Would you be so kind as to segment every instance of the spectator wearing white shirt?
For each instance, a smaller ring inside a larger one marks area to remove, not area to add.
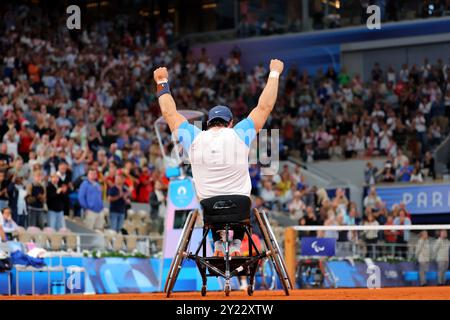
[[[413,126],[415,129],[417,136],[417,138],[421,144],[422,151],[425,151],[427,147],[427,141],[426,124],[426,120],[424,116],[421,111],[418,111],[413,121]]]
[[[413,171],[410,178],[410,182],[417,183],[422,183],[423,181],[423,175],[421,170],[421,166],[419,161],[416,162],[416,163]]]
[[[375,187],[371,187],[369,191],[369,193],[364,199],[364,206],[365,208],[369,208],[373,210],[378,210],[382,203],[381,199],[377,194],[376,189]]]
[[[302,199],[302,193],[299,191],[295,191],[294,194],[293,198],[288,205],[288,209],[292,219],[296,220],[296,221],[300,219],[304,216],[304,211],[306,208],[306,206]]]
[[[446,273],[449,267],[449,255],[450,243],[447,237],[447,231],[442,229],[439,233],[439,238],[435,242],[433,249],[433,255],[436,261],[438,269],[438,285],[445,285],[446,281]]]
[[[431,248],[429,240],[427,231],[422,231],[420,234],[420,238],[416,244],[415,253],[417,259],[419,263],[419,271],[420,285],[425,287],[426,283],[426,272],[428,271],[430,262],[431,252]]]
[[[388,128],[387,124],[384,124],[382,129],[379,133],[378,135],[379,141],[379,148],[382,154],[386,155],[387,153],[387,149],[389,145],[390,141],[391,136],[392,138],[392,133]]]
[[[425,118],[425,119],[429,119],[430,115],[431,115],[431,111],[433,103],[428,95],[423,95],[420,103],[418,109],[419,112],[422,113]]]
[[[363,156],[365,152],[366,147],[365,144],[365,138],[362,132],[361,131],[357,131],[359,132],[356,134],[354,145],[354,150],[358,156]]]
[[[274,192],[272,181],[267,180],[263,182],[263,187],[261,191],[260,196],[264,201],[264,205],[270,209],[272,208],[273,204],[276,199],[275,190]]]

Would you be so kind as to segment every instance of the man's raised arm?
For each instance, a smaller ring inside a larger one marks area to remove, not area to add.
[[[277,97],[278,88],[279,82],[279,77],[283,70],[284,66],[283,62],[277,59],[272,59],[270,63],[270,71],[268,80],[266,85],[259,99],[258,104],[251,112],[248,117],[252,119],[254,123],[256,132],[263,128],[266,121],[274,107]]]
[[[167,68],[163,67],[159,67],[154,72],[154,79],[157,85],[157,94],[160,107],[162,115],[168,124],[171,131],[172,132],[176,131],[181,124],[186,121],[186,118],[176,111],[176,106],[175,102],[170,92],[168,77],[168,73]]]

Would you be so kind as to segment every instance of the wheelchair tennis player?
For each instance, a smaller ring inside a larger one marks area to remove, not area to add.
[[[258,101],[257,105],[250,113],[247,118],[234,125],[232,111],[226,106],[219,105],[214,107],[209,111],[207,123],[207,130],[203,131],[188,122],[184,116],[177,112],[176,104],[171,94],[169,83],[169,76],[167,68],[161,67],[154,71],[154,79],[157,85],[157,95],[162,115],[168,124],[171,132],[177,136],[189,158],[191,164],[193,179],[197,195],[203,208],[213,208],[224,199],[231,199],[235,205],[234,213],[239,215],[239,209],[250,208],[251,183],[248,162],[250,146],[257,133],[261,130],[274,107],[277,97],[279,82],[279,77],[283,70],[284,66],[283,62],[273,58],[270,62],[270,71],[267,82]],[[233,230],[232,240],[229,249],[231,256],[240,256],[241,242],[245,233],[243,227],[235,226]],[[214,248],[214,256],[224,256],[224,243],[223,230],[213,230]],[[222,217],[225,222],[227,217]]]

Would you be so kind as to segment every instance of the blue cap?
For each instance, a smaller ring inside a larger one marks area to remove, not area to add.
[[[233,119],[233,115],[230,109],[226,106],[219,105],[214,107],[209,111],[208,118],[208,123],[214,119],[222,119],[227,122],[229,122]]]

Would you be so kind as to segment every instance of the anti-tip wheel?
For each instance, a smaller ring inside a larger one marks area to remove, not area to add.
[[[204,284],[201,289],[201,294],[202,296],[206,296],[207,290],[207,288]]]
[[[226,296],[229,296],[231,291],[231,286],[229,285],[225,285],[224,290]]]
[[[252,296],[254,292],[253,286],[252,285],[248,285],[250,286],[247,286],[247,292],[248,296]]]

